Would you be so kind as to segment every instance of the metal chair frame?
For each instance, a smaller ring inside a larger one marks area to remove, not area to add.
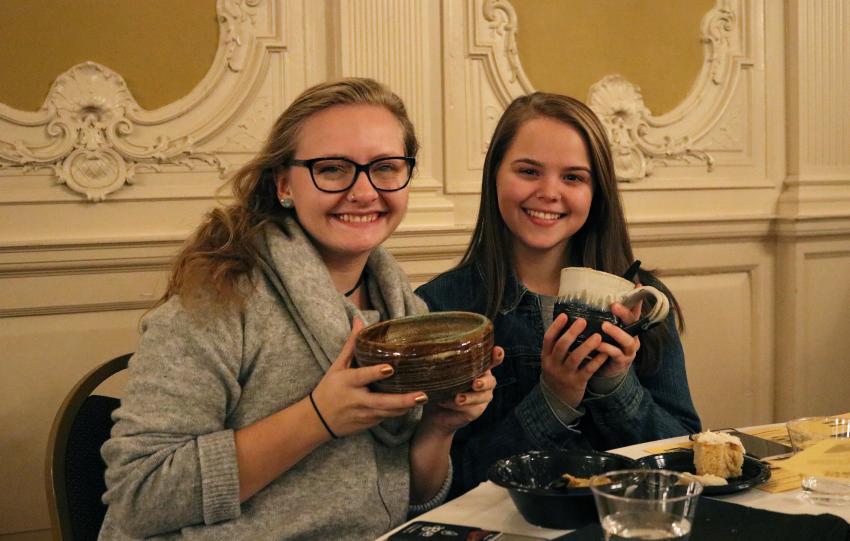
[[[69,507],[65,462],[68,442],[73,424],[84,402],[101,383],[113,375],[127,368],[128,362],[133,353],[128,353],[112,359],[95,368],[80,379],[67,395],[54,418],[48,441],[46,461],[46,490],[52,531],[54,540],[72,540],[72,518]]]

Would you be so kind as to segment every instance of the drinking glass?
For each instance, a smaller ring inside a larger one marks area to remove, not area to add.
[[[698,499],[703,487],[700,483],[677,472],[662,470],[620,470],[602,474],[591,478],[590,485],[606,541],[639,540],[688,540]]]
[[[820,416],[795,419],[787,422],[786,426],[794,453],[802,451],[811,447],[821,441],[829,439],[841,439],[847,441],[850,445],[850,419],[832,416]],[[813,503],[824,505],[845,505],[850,504],[850,479],[838,477],[829,477],[814,475],[803,475],[801,483],[804,498]]]

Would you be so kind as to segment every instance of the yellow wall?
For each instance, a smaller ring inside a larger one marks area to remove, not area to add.
[[[89,60],[103,64],[122,75],[139,104],[146,109],[154,109],[172,102],[189,93],[204,76],[211,66],[218,42],[218,27],[215,10],[215,0],[48,0],[3,0],[0,24],[0,102],[22,110],[36,110],[42,105],[54,78],[76,64]]]
[[[590,86],[607,74],[619,73],[640,87],[647,106],[655,116],[670,111],[686,97],[703,64],[703,47],[699,39],[701,17],[716,4],[713,0],[510,0],[518,15],[518,48],[522,65],[533,86],[540,90],[562,93],[585,100]]]

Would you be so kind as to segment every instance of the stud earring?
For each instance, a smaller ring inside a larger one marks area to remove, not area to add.
[[[281,197],[280,199],[280,203],[282,207],[286,209],[290,209],[294,208],[294,201],[291,197],[287,196],[285,197]]]

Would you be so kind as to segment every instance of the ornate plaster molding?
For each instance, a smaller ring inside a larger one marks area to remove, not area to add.
[[[756,9],[748,0],[717,0],[715,7],[706,14],[701,22],[700,35],[704,48],[704,62],[700,73],[688,96],[672,111],[655,117],[645,105],[639,88],[619,75],[610,74],[592,86],[587,101],[604,122],[612,142],[618,177],[622,181],[636,181],[651,175],[656,166],[685,165],[701,165],[707,173],[713,170],[715,158],[700,140],[720,121],[733,98],[741,69],[752,62],[746,58],[747,26],[744,16]],[[487,91],[482,91],[478,86],[487,86],[503,109],[513,98],[535,90],[522,68],[516,44],[517,14],[508,0],[468,0],[467,5],[467,31],[466,58],[467,96],[478,96],[476,109],[468,113],[472,120],[467,131],[475,139],[486,143],[486,136],[475,134],[476,128],[486,124],[487,111],[493,107]],[[482,70],[486,82],[469,82]],[[452,2],[447,2],[443,7],[452,10]],[[450,55],[446,64],[451,64],[453,60]]]
[[[470,7],[478,6],[473,16],[473,31],[469,33],[469,57],[482,60],[488,69],[499,76],[494,80],[494,89],[505,105],[518,96],[534,90],[521,65],[516,39],[517,27],[517,14],[508,0],[475,0],[469,3]]]
[[[482,164],[495,126],[504,108],[515,97],[534,90],[520,64],[516,41],[517,16],[513,7],[507,0],[467,0],[463,2],[442,0],[444,87],[444,150],[446,183],[445,188],[448,193],[478,193],[480,189]]]
[[[694,149],[689,136],[685,135],[675,139],[669,135],[662,135],[659,140],[653,140],[660,130],[652,128],[650,123],[651,113],[644,103],[639,87],[619,75],[608,75],[590,88],[588,103],[605,126],[608,135],[618,179],[627,181],[641,179],[651,175],[655,164],[668,164],[674,160],[683,162],[700,161],[705,163],[708,171],[712,170],[714,163],[712,156],[703,151]]]
[[[703,17],[700,31],[705,53],[703,67],[695,85],[687,98],[672,112],[656,117],[645,107],[639,87],[618,75],[608,75],[590,87],[587,103],[599,116],[606,128],[611,142],[618,178],[624,181],[636,181],[651,175],[655,166],[679,163],[704,163],[707,172],[712,172],[715,161],[713,156],[697,146],[696,141],[703,137],[723,114],[732,98],[741,52],[738,45],[743,41],[739,31],[740,6],[736,0],[718,0],[718,4]]]
[[[58,77],[53,84],[43,107],[46,115],[37,123],[44,127],[44,139],[37,143],[29,143],[22,140],[0,141],[0,168],[21,168],[25,171],[42,168],[50,169],[58,181],[91,201],[102,201],[109,194],[132,182],[137,168],[146,167],[156,169],[162,164],[173,164],[194,168],[196,163],[216,166],[221,173],[225,172],[226,166],[222,159],[212,154],[196,151],[191,136],[185,136],[174,139],[165,135],[158,136],[154,144],[139,144],[128,138],[138,127],[143,111],[133,98],[123,78],[105,66],[92,62],[86,62],[73,67]]]
[[[148,111],[139,106],[121,76],[105,66],[92,62],[78,64],[59,76],[54,82],[42,107],[36,112],[18,111],[0,103],[0,173],[21,176],[49,173],[60,184],[94,202],[102,201],[110,194],[133,182],[136,172],[187,169],[224,174],[229,165],[212,140],[220,132],[225,131],[250,98],[266,68],[261,60],[270,48],[284,49],[273,20],[280,17],[281,4],[262,0],[218,0],[219,44],[212,66],[202,81],[186,96],[161,108]]]
[[[219,21],[223,28],[223,45],[227,68],[234,72],[241,72],[244,68],[246,57],[246,50],[242,45],[251,38],[255,30],[257,11],[257,7],[262,0],[224,0],[219,2]]]

